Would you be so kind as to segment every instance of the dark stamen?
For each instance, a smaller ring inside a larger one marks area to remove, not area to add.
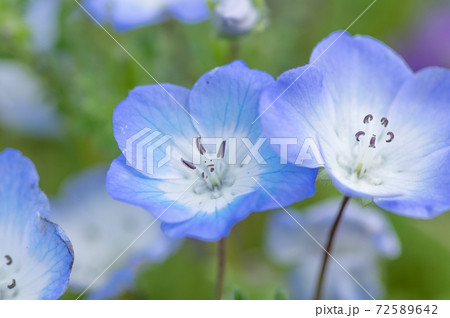
[[[215,169],[213,168],[215,167],[211,167],[210,170],[211,173],[213,173]]]
[[[370,138],[370,143],[369,147],[372,148],[376,148],[375,144],[376,140],[376,135],[372,135],[371,140]]]
[[[191,162],[187,161],[182,158],[181,157],[181,162],[186,166],[191,169],[194,170],[196,169],[195,165]]]
[[[361,131],[360,131],[356,133],[355,136],[357,141],[360,142],[360,136],[364,136],[365,134],[365,132]]]
[[[389,132],[386,134],[390,136],[390,139],[386,140],[387,143],[390,143],[394,138],[394,134],[391,132]]]
[[[365,124],[366,124],[373,120],[373,115],[369,114],[367,115],[366,115],[363,121]]]
[[[196,144],[197,148],[199,151],[202,156],[206,151],[206,150],[202,144],[201,142],[201,138],[199,135],[196,139]]]
[[[12,279],[12,284],[8,285],[7,286],[8,289],[13,289],[16,285],[16,280],[14,279]]]
[[[389,122],[387,118],[385,117],[384,116],[381,120],[381,124],[386,127],[387,127],[387,126]]]
[[[12,256],[6,255],[4,256],[6,260],[7,260],[6,265],[11,265],[13,261],[11,257]]]
[[[220,146],[217,154],[217,158],[224,158],[225,151],[226,141],[222,141],[221,145]]]

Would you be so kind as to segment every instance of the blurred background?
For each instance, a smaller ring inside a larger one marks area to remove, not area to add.
[[[0,0],[0,150],[10,147],[20,150],[35,163],[41,179],[40,188],[51,197],[57,195],[66,178],[94,165],[107,165],[120,154],[112,133],[112,112],[134,86],[155,83],[122,49],[71,0]],[[197,79],[208,70],[227,63],[234,57],[244,60],[250,67],[262,70],[276,76],[289,69],[306,64],[314,46],[331,32],[345,29],[373,2],[364,0],[266,0],[266,22],[252,32],[234,39],[220,36],[211,20],[195,24],[184,24],[174,19],[124,32],[117,32],[110,26],[105,27],[159,82],[167,82],[191,88]],[[382,212],[389,218],[401,242],[402,252],[398,259],[382,261],[381,277],[386,289],[385,299],[450,299],[450,212],[431,220],[415,220]],[[432,65],[450,67],[450,1],[414,0],[378,0],[348,31],[353,34],[366,34],[383,41],[400,53],[415,70]],[[226,285],[226,298],[281,299],[290,298],[285,284],[287,269],[273,263],[265,251],[264,239],[269,213],[255,213],[233,228],[228,241],[228,263]],[[140,270],[134,287],[119,297],[125,299],[209,299],[213,297],[216,266],[216,244],[187,239],[172,256],[162,263],[145,266]],[[340,197],[339,193],[329,184],[318,182],[316,196],[294,205],[298,208],[304,208],[328,197]],[[78,293],[69,291],[62,298],[75,299]]]

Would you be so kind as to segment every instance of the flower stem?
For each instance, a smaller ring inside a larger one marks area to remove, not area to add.
[[[331,251],[335,235],[339,224],[346,206],[351,197],[345,196],[341,204],[340,209],[332,227],[329,235],[327,244],[323,255],[323,259],[320,274],[317,285],[314,299],[319,300],[321,297],[324,278],[328,261]]]
[[[229,39],[229,43],[228,54],[227,58],[228,62],[226,63],[230,63],[237,59],[238,59],[240,51],[239,39]]]
[[[220,300],[222,299],[225,273],[226,257],[226,238],[222,238],[218,243],[218,249],[217,254],[218,258],[217,269],[217,275],[216,286],[215,299]]]

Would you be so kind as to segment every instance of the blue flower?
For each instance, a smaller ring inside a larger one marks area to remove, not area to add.
[[[320,150],[326,171],[339,190],[348,196],[372,199],[379,206],[394,213],[415,218],[430,218],[450,209],[450,126],[448,122],[450,115],[450,71],[437,67],[425,69],[414,74],[399,55],[378,41],[366,36],[353,36],[337,31],[321,42],[314,50],[311,57],[312,67],[306,66],[288,71],[280,76],[275,85],[267,89],[261,99],[262,124],[267,135],[281,137],[295,137],[299,139],[298,145],[290,147],[286,157],[293,163],[303,140],[309,137],[314,138]],[[318,167],[317,161],[305,162],[310,167]]]
[[[34,137],[49,138],[55,138],[61,131],[61,118],[53,101],[45,93],[44,86],[40,78],[25,65],[11,60],[0,60],[0,123],[7,129],[31,135]]]
[[[111,23],[114,28],[119,31],[126,31],[147,25],[156,24],[165,21],[171,16],[180,21],[186,23],[197,23],[207,19],[209,14],[206,0],[156,0],[152,1],[146,0],[84,0],[83,5],[92,16],[102,24]]]
[[[352,202],[348,206],[336,235],[333,257],[376,299],[383,295],[383,287],[380,281],[380,274],[379,261],[381,257],[393,258],[399,255],[400,245],[395,233],[387,219],[379,212],[372,208],[363,208]],[[294,298],[299,299],[311,299],[314,295],[314,290],[319,276],[320,266],[323,256],[323,251],[318,244],[311,239],[285,211],[279,211],[269,219],[266,244],[269,255],[277,262],[292,268],[288,277],[288,284]],[[336,207],[340,204],[335,200],[329,200],[310,207],[303,214],[292,210],[288,212],[320,243],[324,246],[327,236],[336,216]],[[335,261],[330,260],[324,283],[324,299],[372,299]]]
[[[181,243],[177,240],[172,240],[166,237],[159,229],[159,225],[151,215],[142,209],[114,200],[109,196],[105,188],[105,179],[107,168],[97,167],[88,170],[68,181],[64,187],[62,193],[55,201],[52,216],[65,230],[70,237],[77,254],[75,260],[71,277],[70,287],[75,290],[82,291],[89,287],[87,294],[89,299],[102,299],[113,298],[132,288],[138,271],[143,265],[162,262],[174,252]],[[127,252],[121,255],[128,246]],[[111,265],[108,271],[103,272]]]
[[[32,162],[16,150],[7,149],[0,153],[0,272],[0,299],[57,299],[64,293],[68,285],[73,261],[73,253],[71,244],[60,227],[48,220],[49,205],[45,194],[41,192],[38,186],[39,177]]]
[[[264,187],[281,205],[285,206],[313,195],[316,170],[280,164],[280,160],[266,142],[261,144],[262,133],[259,124],[251,125],[257,116],[258,101],[262,89],[273,82],[273,78],[264,72],[249,69],[243,62],[237,61],[228,65],[214,69],[200,78],[191,90],[168,84],[137,87],[130,94],[116,109],[113,118],[114,135],[123,154],[113,162],[107,177],[107,189],[114,198],[143,207],[162,220],[162,230],[171,237],[189,237],[213,241],[227,236],[232,226],[245,218],[251,213],[280,207],[260,186]],[[147,156],[147,170],[139,169],[140,155],[144,147],[154,151],[152,160]],[[127,144],[146,129],[152,131],[152,135],[137,140],[136,155],[133,160],[134,150]],[[153,143],[149,141],[158,135],[164,134],[168,145],[165,152],[162,147],[155,147],[162,138]],[[250,145],[260,146],[257,153],[248,151]],[[165,165],[159,166],[168,155],[172,158]],[[208,139],[212,139],[216,144],[209,144]],[[149,167],[154,173],[148,173]]]

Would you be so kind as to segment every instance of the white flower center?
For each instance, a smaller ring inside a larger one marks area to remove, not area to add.
[[[201,137],[197,137],[196,144],[198,150],[201,156],[201,160],[200,164],[195,164],[181,158],[182,163],[188,168],[196,171],[198,177],[202,179],[205,182],[197,184],[194,188],[194,193],[199,194],[206,192],[206,191],[211,192],[213,198],[217,198],[222,196],[222,188],[233,185],[235,181],[229,172],[229,165],[225,164],[224,158],[226,145],[226,141],[222,141],[217,153],[216,158],[209,158],[204,147],[201,142]]]
[[[372,185],[380,185],[384,182],[379,178],[374,176],[372,172],[382,167],[385,161],[385,156],[383,156],[383,149],[394,140],[394,132],[388,131],[387,127],[390,121],[385,117],[383,117],[378,121],[374,119],[373,115],[369,114],[364,117],[363,122],[365,125],[365,129],[355,133],[355,138],[357,143],[352,146],[350,157],[337,155],[337,162],[342,168],[348,172],[350,180],[353,181],[363,180]]]
[[[189,161],[184,158],[180,158],[182,165],[180,165],[184,171],[185,178],[174,180],[167,180],[160,185],[160,189],[166,193],[165,196],[168,200],[177,200],[178,203],[190,207],[192,211],[200,211],[208,213],[213,213],[225,207],[237,197],[255,190],[256,184],[251,177],[257,177],[264,168],[254,160],[247,162],[243,159],[249,154],[243,145],[238,146],[230,143],[229,147],[225,140],[221,142],[216,153],[212,154],[207,153],[200,137],[196,137],[196,149],[200,154],[200,160],[195,160],[195,163]],[[235,159],[230,158],[230,151],[238,151]],[[186,194],[180,197],[180,193],[186,191]],[[197,179],[192,185],[194,178]],[[189,191],[185,190],[189,187]]]

